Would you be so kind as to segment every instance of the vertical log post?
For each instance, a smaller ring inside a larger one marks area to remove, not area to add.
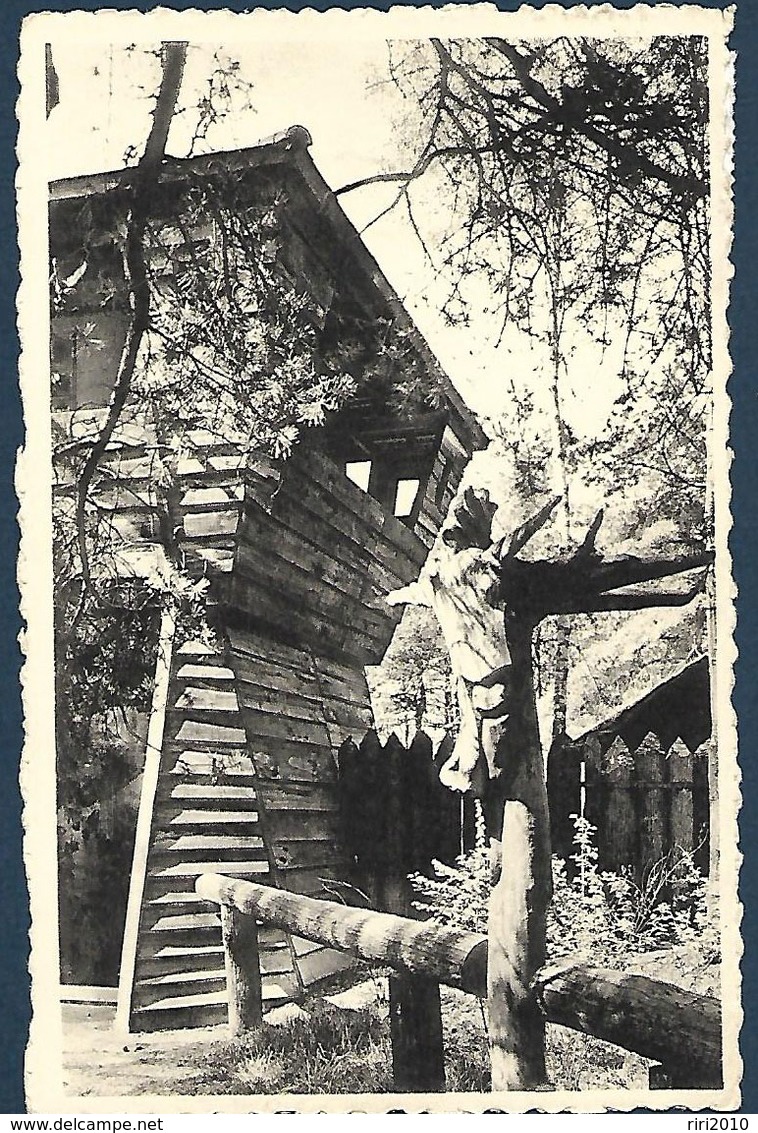
[[[389,977],[391,1042],[394,1086],[398,1092],[445,1092],[444,1052],[439,983],[431,977],[397,973]]]
[[[260,1025],[263,1017],[261,981],[257,923],[255,917],[240,912],[231,906],[222,904],[220,908],[229,1009],[229,1025],[233,1035],[239,1035]]]
[[[532,978],[545,962],[545,917],[547,904],[538,861],[542,854],[541,835],[528,808],[519,800],[507,800],[505,804],[502,849],[503,866],[490,895],[488,926],[488,1015],[493,1091],[529,1089],[545,1085],[544,1022],[531,987]]]
[[[484,802],[493,841],[493,885],[489,905],[488,938],[488,1011],[493,1091],[530,1089],[546,1085],[544,1022],[533,988],[534,977],[545,962],[546,940],[546,912],[552,896],[550,833],[546,785],[533,689],[531,650],[531,623],[505,615],[512,661],[511,716],[497,744],[497,760],[502,772],[491,783],[489,795]],[[494,825],[499,810],[501,829]]]

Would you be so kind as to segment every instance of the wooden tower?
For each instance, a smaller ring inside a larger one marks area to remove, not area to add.
[[[196,876],[207,871],[252,878],[303,893],[329,895],[331,882],[348,878],[339,836],[335,787],[339,744],[364,733],[373,721],[363,666],[380,662],[401,614],[383,598],[418,576],[473,451],[484,446],[485,436],[435,361],[398,299],[311,162],[307,132],[298,127],[253,149],[166,164],[162,178],[169,187],[188,175],[212,177],[219,168],[236,170],[254,193],[261,184],[286,186],[288,205],[280,222],[282,255],[303,286],[318,289],[329,312],[350,310],[400,329],[439,392],[433,409],[418,399],[405,409],[392,408],[381,385],[360,382],[355,396],[321,428],[311,429],[286,460],[272,461],[214,436],[195,436],[192,455],[179,457],[178,543],[188,570],[211,580],[209,603],[218,644],[195,642],[165,615],[159,649],[120,976],[118,1023],[126,1030],[147,1030],[221,1022],[227,1017],[219,916],[194,895]],[[108,449],[111,488],[101,495],[118,524],[143,542],[155,504],[148,482],[149,447],[141,437],[121,436]],[[307,986],[345,966],[345,956],[269,931],[261,940],[264,999],[271,1004],[295,997]],[[52,187],[51,238],[71,243],[77,209],[107,194],[119,194],[120,174],[65,181]],[[89,374],[87,392],[73,392],[82,405],[96,390],[107,401],[106,347],[99,360],[78,359],[78,374]],[[65,342],[71,328],[61,323],[58,337]]]

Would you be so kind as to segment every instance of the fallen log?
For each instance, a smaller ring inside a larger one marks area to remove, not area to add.
[[[672,1087],[693,1088],[720,1088],[722,1084],[722,1036],[720,1003],[714,998],[698,994],[647,976],[585,965],[568,964],[558,968],[543,969],[535,983],[540,1007],[547,1021],[579,1030],[654,1060],[662,1065],[663,1075],[653,1075]]]

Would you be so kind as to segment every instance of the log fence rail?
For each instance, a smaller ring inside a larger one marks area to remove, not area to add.
[[[237,1035],[262,1023],[263,1017],[257,937],[259,923],[347,953],[369,963],[394,968],[390,981],[390,1024],[395,1089],[399,1092],[439,1092],[445,1089],[443,1044],[439,984],[444,984],[487,999],[487,939],[483,935],[397,915],[351,907],[221,875],[205,874],[195,882],[198,896],[221,907],[231,1030]],[[717,1089],[721,1087],[721,1017],[719,1001],[646,976],[569,962],[540,972],[533,991],[545,1020],[579,1030],[651,1059],[650,1087]]]

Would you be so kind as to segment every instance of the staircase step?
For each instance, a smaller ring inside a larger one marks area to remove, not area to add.
[[[194,888],[185,891],[181,890],[167,891],[149,897],[144,903],[149,906],[181,903],[202,906],[207,910],[210,905],[208,901],[195,892]]]
[[[198,985],[212,983],[225,983],[226,977],[225,970],[222,966],[220,969],[199,969],[191,971],[174,971],[159,975],[140,978],[135,985],[135,989],[152,988],[166,989],[170,994],[179,985]]]
[[[201,962],[201,967],[212,961],[208,958],[223,957],[224,951],[219,937],[218,943],[181,945],[166,943],[151,955],[150,962],[161,962],[182,964],[196,961]],[[261,950],[266,952],[283,951],[288,951],[288,945],[283,933],[278,930],[259,926],[259,941]],[[317,945],[311,945],[310,948],[317,948]]]
[[[225,853],[245,850],[252,851],[264,849],[263,838],[253,834],[246,836],[215,834],[175,834],[161,832],[156,838],[153,847],[153,853],[172,854],[221,851]]]
[[[254,861],[248,861],[231,863],[227,861],[221,862],[217,861],[183,862],[163,868],[151,868],[149,876],[157,878],[180,877],[196,877],[208,873],[217,873],[239,878],[254,877],[259,878],[269,874],[269,866],[266,860]]]
[[[154,958],[142,960],[139,966],[136,984],[157,984],[162,980],[169,980],[175,983],[191,981],[196,973],[202,978],[203,973],[214,971],[224,975],[224,960],[223,947],[213,950],[209,948],[204,952],[182,956],[165,957],[163,949]],[[261,944],[260,959],[262,975],[291,974],[293,968],[291,954],[287,946],[266,949]]]
[[[199,972],[178,973],[172,983],[163,982],[168,977],[162,976],[152,980],[143,980],[134,985],[134,1003],[138,1009],[162,1003],[167,999],[188,998],[197,999],[206,995],[219,994],[226,1000],[227,992],[225,973],[223,972],[213,974],[212,978],[202,978],[207,974]]]
[[[216,903],[200,899],[196,900],[190,895],[194,894],[196,881],[199,874],[193,874],[182,877],[151,874],[146,881],[144,906],[146,913],[150,912],[155,916],[178,912],[192,913],[199,912],[218,914],[219,910]],[[270,884],[270,878],[264,874],[253,879],[260,884]],[[233,876],[234,864],[229,862],[223,876]]]
[[[175,946],[160,949],[153,957],[144,956],[140,959],[137,970],[136,983],[146,979],[176,972],[188,973],[222,967],[224,963],[223,947],[209,945],[204,947],[179,949]],[[184,951],[185,955],[177,955],[179,951]]]
[[[199,640],[188,640],[177,649],[177,653],[184,658],[218,658],[219,654],[214,648]]]
[[[166,1009],[154,1005],[133,1010],[130,1021],[130,1032],[141,1033],[191,1028],[220,1026],[228,1024],[228,1007],[226,1002],[214,1002],[210,1004],[196,1005],[190,1008]]]
[[[190,722],[182,712],[167,712],[167,721],[166,726],[170,735],[174,735],[176,741],[196,748],[200,751],[215,750],[228,746],[234,749],[238,748],[244,753],[246,749],[247,738],[245,730],[237,724],[238,713],[229,713],[227,723]]]
[[[155,934],[175,932],[195,932],[206,929],[211,929],[220,932],[220,917],[218,913],[188,913],[182,914],[159,916],[149,929],[151,934]]]
[[[186,986],[188,992],[200,991],[199,985],[218,984],[225,985],[226,975],[223,963],[223,948],[220,955],[205,957],[206,967],[193,967],[175,964],[173,967],[142,973],[135,983],[135,989],[164,989],[168,992]],[[262,978],[285,975],[291,977],[293,972],[291,956],[288,949],[281,949],[271,952],[262,951],[260,957]],[[209,961],[220,961],[220,966],[207,967]]]
[[[156,808],[156,817],[159,825],[164,816],[168,821],[185,811],[201,811],[207,815],[217,814],[222,815],[230,812],[257,817],[259,813],[257,800],[253,795],[230,794],[206,795],[197,794],[184,797],[179,796],[160,800]]]
[[[148,1004],[138,1005],[133,1013],[135,1029],[141,1029],[135,1019],[145,1018],[144,1013],[176,1013],[178,1019],[169,1023],[168,1019],[163,1023],[157,1025],[162,1028],[189,1025],[181,1019],[182,1012],[198,1012],[205,1008],[217,1008],[223,1016],[215,1021],[223,1022],[228,1013],[226,987],[193,994],[167,995],[153,1000]],[[151,1026],[143,1029],[159,1029]]]
[[[166,945],[152,956],[151,960],[166,960],[186,962],[196,959],[202,959],[203,963],[207,963],[211,957],[223,957],[224,953],[223,945],[219,944],[215,945],[184,946]]]
[[[187,662],[179,669],[176,675],[177,680],[181,682],[192,681],[213,683],[214,688],[219,685],[233,684],[235,680],[235,675],[232,669],[224,666],[212,664],[209,660],[207,664]]]
[[[212,903],[201,897],[195,892],[194,887],[186,891],[170,890],[163,892],[159,891],[145,899],[145,906],[152,908],[158,906],[162,909],[168,906],[181,906],[190,912],[195,910],[202,911],[210,911]]]
[[[133,1011],[131,1019],[131,1031],[140,1032],[207,1026],[222,1025],[228,1023],[228,1009],[225,988],[223,993],[210,993],[202,995],[169,997]],[[291,1001],[299,993],[294,981],[287,983],[279,980],[274,983],[264,980],[262,986],[263,1010],[270,1010],[276,1006]]]
[[[198,684],[186,684],[174,704],[173,709],[185,713],[185,718],[192,718],[205,719],[207,714],[218,712],[226,717],[227,713],[237,713],[239,709],[236,692],[232,689],[208,688],[202,687]],[[195,712],[202,713],[200,717],[195,717]]]
[[[150,1011],[168,1011],[176,1009],[187,1009],[219,1005],[227,1006],[227,998],[226,987],[219,990],[202,992],[198,994],[176,995],[169,995],[150,1004]],[[295,980],[277,979],[272,981],[266,980],[262,982],[262,995],[264,1002],[273,999],[279,1000],[292,998],[296,990]]]
[[[164,747],[171,770],[167,770],[167,774],[205,776],[209,782],[218,782],[221,776],[226,781],[255,777],[255,769],[251,758],[245,747],[240,746],[220,752],[219,745],[205,746],[203,750],[198,750],[190,744],[167,739]]]
[[[213,846],[203,845],[193,849],[179,847],[174,849],[169,840],[160,845],[155,846],[150,859],[152,872],[167,867],[180,860],[188,864],[201,864],[210,858],[223,860],[223,867],[219,872],[232,867],[239,862],[243,864],[254,861],[268,861],[262,839],[257,837],[243,838],[236,838],[238,845],[231,844],[231,839],[226,842],[218,838],[214,840],[217,844]]]
[[[161,800],[168,799],[220,798],[257,799],[254,777],[243,775],[235,776],[233,782],[215,782],[211,776],[203,775],[181,777],[177,774],[165,777],[158,786],[157,795]]]
[[[258,826],[259,818],[257,811],[247,810],[222,810],[216,811],[199,809],[193,805],[193,809],[169,810],[164,806],[156,807],[155,830],[166,831],[179,827],[186,827],[188,832],[195,832],[194,828],[199,828],[198,833],[211,824],[215,827],[226,826],[229,834],[245,833],[245,829]]]

